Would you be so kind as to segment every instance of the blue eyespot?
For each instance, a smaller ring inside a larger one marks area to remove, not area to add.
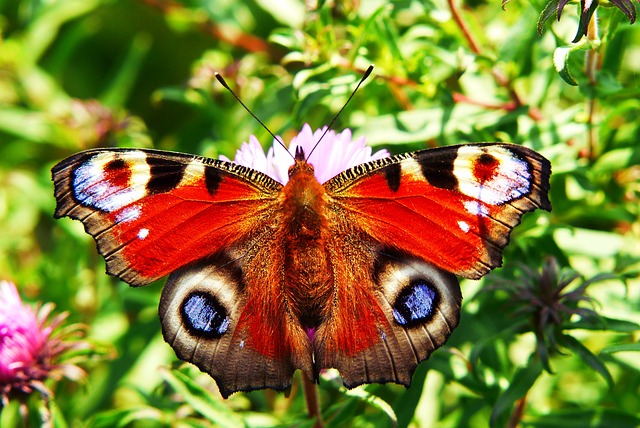
[[[439,296],[434,286],[422,278],[413,281],[399,293],[393,305],[393,314],[396,321],[402,326],[409,327],[425,323],[432,317],[438,305],[438,300]]]
[[[223,335],[228,329],[230,324],[230,320],[225,309],[214,296],[203,292],[193,292],[183,301],[181,309],[182,317],[184,323],[191,332],[196,335],[211,337],[218,337]]]

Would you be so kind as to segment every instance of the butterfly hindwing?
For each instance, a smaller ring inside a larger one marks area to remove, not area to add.
[[[249,242],[244,246],[217,255],[181,269],[171,274],[163,290],[159,311],[164,337],[180,358],[193,363],[216,380],[221,394],[225,397],[234,392],[268,388],[283,390],[290,386],[293,373],[297,369],[312,371],[312,353],[307,336],[298,323],[291,322],[292,314],[279,290],[283,286],[281,272],[276,263],[281,262],[279,257],[267,257],[263,252],[272,250],[277,244],[271,237],[256,236],[264,246]],[[268,269],[260,268],[259,263],[269,263]]]
[[[413,372],[418,364],[427,358],[437,348],[443,345],[458,323],[460,311],[461,293],[456,277],[430,264],[406,254],[400,254],[389,248],[376,248],[375,242],[357,247],[345,245],[345,241],[337,240],[329,246],[342,262],[336,270],[335,283],[336,294],[326,321],[316,334],[315,349],[316,363],[319,368],[328,367],[337,368],[346,385],[351,388],[364,383],[394,382],[409,386]]]

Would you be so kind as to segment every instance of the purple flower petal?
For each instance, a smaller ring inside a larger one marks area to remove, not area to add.
[[[308,124],[305,124],[299,134],[292,139],[287,150],[275,139],[266,156],[256,138],[252,135],[248,143],[243,143],[237,153],[233,162],[261,171],[283,184],[288,183],[288,169],[293,163],[293,156],[298,146],[302,147],[305,154],[309,156],[308,161],[314,167],[315,175],[319,182],[323,183],[347,169],[360,164],[390,156],[385,149],[372,154],[372,148],[366,145],[364,136],[352,141],[352,132],[348,129],[337,134],[332,130],[328,131],[314,151],[314,147],[326,130],[326,126],[313,132]],[[220,158],[228,161],[228,158],[221,156]]]
[[[36,362],[39,356],[40,352],[51,333],[51,328],[42,328],[33,309],[23,304],[14,284],[4,281],[0,283],[0,385],[10,382],[16,377],[19,370]]]
[[[91,349],[89,343],[77,339],[84,336],[84,328],[78,324],[69,325],[62,329],[58,329],[66,317],[66,312],[52,317],[53,303],[32,307],[23,303],[14,284],[0,280],[0,403],[5,404],[13,399],[24,400],[33,393],[38,393],[43,397],[45,415],[49,410],[47,397],[52,394],[43,381],[48,380],[58,380],[63,377],[76,381],[84,375],[84,371],[76,364],[85,358],[75,355],[75,361],[64,361],[72,352]],[[91,356],[86,354],[87,359]]]

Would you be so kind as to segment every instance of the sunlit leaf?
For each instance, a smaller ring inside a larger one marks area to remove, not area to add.
[[[568,335],[561,335],[562,340],[560,344],[576,353],[581,359],[598,373],[607,383],[612,388],[614,381],[609,371],[601,360],[580,342],[572,336]]]
[[[528,392],[532,387],[542,372],[542,366],[534,360],[530,360],[528,365],[520,368],[515,372],[507,389],[499,396],[494,405],[491,417],[491,426],[495,426],[501,420],[506,420],[513,409],[516,401],[525,397]]]
[[[168,382],[175,391],[199,413],[218,426],[232,428],[246,426],[244,420],[230,409],[213,396],[211,392],[206,390],[192,379],[178,371],[171,371],[164,369],[160,373],[167,383]]]

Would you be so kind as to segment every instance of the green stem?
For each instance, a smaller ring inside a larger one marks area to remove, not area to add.
[[[306,372],[302,371],[302,380],[304,393],[307,406],[308,412],[310,418],[315,420],[314,428],[323,428],[324,426],[321,416],[318,395],[317,385],[313,383],[313,382]]]
[[[598,51],[600,47],[598,41],[599,37],[598,32],[598,18],[596,9],[593,14],[587,28],[587,37],[592,43],[591,49],[586,53],[585,64],[585,72],[589,80],[590,86],[595,87],[597,80],[596,73],[599,66],[599,53]],[[597,143],[597,133],[594,124],[597,105],[595,93],[592,93],[587,106],[588,117],[587,122],[587,128],[588,158],[594,161]]]

